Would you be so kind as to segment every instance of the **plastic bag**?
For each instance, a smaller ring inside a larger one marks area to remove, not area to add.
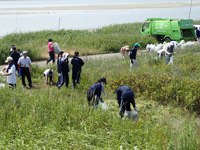
[[[125,111],[124,116],[125,120],[126,118],[131,119],[133,120],[131,121],[135,121],[139,119],[139,117],[138,112],[133,109],[132,111]]]
[[[54,43],[54,52],[57,54],[61,51],[58,44],[56,43]]]
[[[158,44],[155,49],[155,51],[159,51],[159,50],[163,49],[163,44]]]
[[[0,88],[5,88],[5,84],[1,83],[0,84]]]

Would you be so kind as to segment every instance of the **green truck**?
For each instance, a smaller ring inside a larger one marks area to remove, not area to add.
[[[165,41],[167,42],[171,41],[175,41],[179,42],[182,40],[191,41],[196,40],[194,27],[192,19],[183,19],[169,18],[165,19],[159,18],[148,18],[143,25],[141,31],[140,31],[142,35],[147,36],[152,36],[154,37],[161,43]]]

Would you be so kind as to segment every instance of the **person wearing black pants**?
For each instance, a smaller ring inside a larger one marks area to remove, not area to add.
[[[62,69],[61,73],[62,71],[62,75],[63,81],[62,79],[58,86],[58,89],[60,89],[60,88],[64,83],[64,81],[66,86],[68,89],[69,81],[69,75],[70,71],[68,62],[69,56],[69,54],[67,53],[63,53],[62,56],[63,54],[62,58],[63,62],[62,60],[62,65],[61,69],[62,67],[61,71]]]
[[[20,54],[16,51],[16,47],[13,47],[13,52],[11,54],[12,59],[13,57],[13,62],[15,66],[16,70],[16,72],[17,70],[19,75],[18,67],[18,64],[17,63],[20,57]]]
[[[31,77],[30,73],[32,72],[31,60],[30,59],[27,55],[27,52],[25,51],[23,51],[23,56],[19,58],[21,59],[18,60],[18,66],[19,64],[22,70],[22,83],[25,88],[26,86],[25,79],[25,75],[27,78],[29,83],[29,87],[31,88],[33,87],[32,84]],[[30,71],[29,69],[30,66]]]
[[[130,87],[123,85],[121,85],[117,90],[117,92],[116,90],[118,104],[120,108],[119,113],[119,114],[121,117],[122,119],[123,117],[126,109],[126,111],[131,111],[130,104],[131,103],[136,111],[138,111],[135,105],[134,94]]]
[[[28,83],[29,87],[32,87],[32,84],[30,72],[28,67],[22,67],[22,83],[24,86],[25,88],[26,86],[25,80],[25,76],[26,76],[29,83],[29,85]]]
[[[79,52],[77,51],[76,51],[74,56],[72,60],[71,59],[72,69],[72,81],[74,89],[76,86],[76,84],[80,84],[81,69],[81,68],[84,64],[83,60],[82,59],[77,56],[79,56]]]
[[[54,64],[55,62],[55,58],[54,45],[52,42],[54,40],[50,39],[47,41],[49,42],[48,45],[49,56],[50,56],[48,60],[47,59],[47,64],[52,60]]]

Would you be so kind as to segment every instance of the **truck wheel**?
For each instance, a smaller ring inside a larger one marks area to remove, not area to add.
[[[171,38],[165,38],[165,42],[171,42],[172,41]]]

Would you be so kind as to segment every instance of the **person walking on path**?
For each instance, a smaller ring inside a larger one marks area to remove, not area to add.
[[[6,60],[5,62],[8,63],[8,66],[4,68],[1,70],[1,74],[4,76],[7,76],[7,83],[8,83],[10,88],[16,88],[16,78],[15,74],[16,70],[15,65],[13,62],[13,58],[9,56]],[[5,71],[6,69],[6,73],[2,73]]]
[[[97,81],[97,82],[90,86],[89,90],[87,91],[87,95],[88,105],[90,106],[92,99],[93,101],[93,105],[98,105],[99,103],[99,101],[100,99],[103,104],[104,102],[102,98],[102,95],[101,94],[103,90],[104,94],[105,94],[104,84],[107,84],[106,79],[107,78],[102,78]]]
[[[30,73],[32,72],[31,60],[27,55],[27,51],[23,51],[23,56],[19,58],[21,59],[18,60],[18,66],[19,64],[22,70],[22,83],[25,88],[26,86],[25,79],[25,75],[27,77],[29,84],[28,84],[30,88],[34,87],[32,85],[31,77]],[[30,67],[30,71],[29,69]]]
[[[74,56],[72,60],[71,59],[72,69],[72,78],[73,88],[77,87],[76,86],[76,84],[80,84],[81,71],[81,67],[85,64],[84,63],[82,59],[77,56],[79,56],[79,52],[77,50],[74,54]]]
[[[13,53],[11,55],[12,59],[13,57],[13,62],[15,66],[16,70],[16,72],[17,70],[19,75],[18,65],[19,64],[17,64],[20,57],[20,54],[17,52],[15,47],[13,47]]]
[[[117,101],[120,108],[119,113],[119,114],[121,117],[122,119],[123,117],[126,109],[126,111],[131,111],[130,103],[132,104],[136,112],[137,111],[138,111],[135,105],[134,94],[130,87],[123,85],[119,86],[119,87],[116,92],[117,96]]]
[[[195,27],[197,40],[197,42],[200,46],[200,32],[197,27]]]
[[[60,88],[64,83],[64,81],[66,86],[68,89],[69,81],[69,76],[70,70],[68,62],[69,64],[69,59],[68,61],[69,57],[69,54],[67,53],[63,53],[62,56],[62,68],[61,66],[62,78],[63,78],[59,84],[58,87],[59,90]]]
[[[131,49],[130,54],[130,69],[131,71],[134,67],[139,66],[139,64],[136,58],[138,47],[139,49],[140,45],[141,44],[135,43],[133,48]]]
[[[50,69],[46,69],[43,74],[44,74],[45,78],[45,85],[48,85],[48,78],[52,84],[53,82],[54,74],[53,70]]]
[[[52,42],[54,40],[50,39],[47,41],[49,42],[48,45],[48,49],[50,58],[47,60],[47,64],[52,60],[54,64],[55,62],[55,58],[54,45]]]
[[[63,83],[62,69],[62,63],[63,59],[62,61],[62,56],[64,52],[62,50],[60,53],[59,51],[57,62],[57,68],[58,76],[58,80],[56,84],[57,87],[62,81]]]

